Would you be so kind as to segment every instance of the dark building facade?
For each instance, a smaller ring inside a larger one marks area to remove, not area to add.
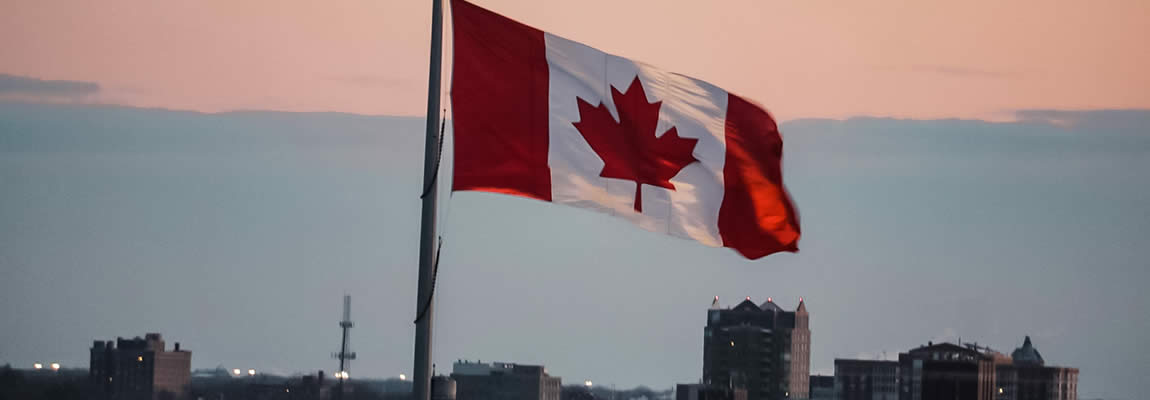
[[[459,361],[454,364],[451,379],[455,381],[455,399],[460,400],[559,400],[561,392],[561,378],[549,376],[543,366],[527,365],[499,362],[487,364],[477,362]]]
[[[835,359],[834,363],[835,371],[833,382],[835,398],[841,400],[899,400],[899,363],[896,361]]]
[[[995,357],[972,346],[966,347],[949,343],[939,343],[920,347],[899,355],[900,400],[930,400],[934,399],[975,400],[993,400],[995,391]]]
[[[770,299],[760,305],[755,305],[749,298],[732,308],[723,309],[718,306],[717,296],[708,313],[707,325],[704,330],[704,351],[703,382],[711,386],[745,389],[749,400],[805,399],[809,397],[809,365],[810,343],[809,315],[801,298],[795,312],[785,311]]]
[[[809,377],[809,388],[808,395],[810,400],[833,400],[836,398],[835,393],[835,376],[813,375]]]
[[[125,339],[119,338],[115,341],[94,341],[90,354],[89,377],[93,385],[99,392],[99,398],[111,400],[153,400],[182,398],[190,381],[191,363],[191,352],[181,349],[177,342],[172,351],[166,350],[164,341],[159,333],[147,333],[144,338]]]
[[[675,390],[675,400],[747,400],[747,395],[745,389],[734,389],[727,387],[719,387],[703,384],[677,384]]]
[[[1022,346],[1014,350],[1009,358],[1000,359],[996,366],[996,393],[995,400],[1077,400],[1077,389],[1078,369],[1065,367],[1045,366],[1045,362],[1027,335]]]

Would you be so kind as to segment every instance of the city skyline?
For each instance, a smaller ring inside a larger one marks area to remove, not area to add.
[[[1022,123],[869,119],[788,121],[781,125],[788,152],[784,169],[804,221],[804,252],[747,262],[734,253],[664,238],[595,216],[528,201],[462,193],[447,202],[443,259],[438,282],[437,365],[461,358],[547,364],[557,375],[625,386],[654,386],[699,379],[702,312],[713,299],[772,298],[789,308],[801,296],[816,315],[810,322],[812,373],[829,373],[833,358],[888,351],[947,337],[975,338],[1002,349],[1028,334],[1044,345],[1049,357],[1082,369],[1082,396],[1117,397],[1140,390],[1132,375],[1150,356],[1142,351],[1114,351],[1113,347],[1144,349],[1146,298],[1132,297],[1148,272],[1142,266],[1149,193],[1139,184],[1147,164],[1146,112],[1032,113]],[[195,367],[234,366],[292,373],[335,364],[329,357],[338,344],[339,296],[347,292],[357,297],[356,373],[374,377],[410,373],[416,219],[418,176],[405,172],[418,164],[420,118],[261,112],[212,114],[96,106],[3,103],[0,111],[8,151],[0,157],[4,202],[0,246],[10,278],[0,282],[0,312],[8,328],[0,332],[0,358],[19,366],[46,359],[83,364],[68,342],[83,350],[92,338],[162,329],[197,353]],[[637,360],[648,368],[624,368],[601,357]],[[1065,156],[1080,148],[1091,149],[1067,164]],[[954,253],[955,242],[980,251]],[[667,345],[687,351],[666,353]]]

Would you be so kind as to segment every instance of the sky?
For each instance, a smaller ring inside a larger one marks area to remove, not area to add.
[[[747,262],[737,254],[643,231],[608,216],[511,197],[464,192],[444,197],[435,358],[443,373],[456,358],[541,363],[569,383],[583,380],[660,388],[700,378],[705,310],[714,295],[728,306],[747,296],[793,308],[801,295],[811,313],[813,373],[832,374],[834,357],[889,357],[930,340],[973,340],[1009,352],[1029,334],[1049,363],[1079,367],[1081,397],[1134,398],[1150,389],[1140,375],[1150,360],[1150,297],[1142,292],[1150,276],[1150,110],[1150,51],[1141,42],[1150,35],[1146,2],[870,2],[858,5],[827,2],[735,1],[721,9],[696,2],[553,2],[482,1],[483,5],[553,33],[709,81],[766,105],[783,123],[786,180],[803,218],[802,252]],[[86,366],[90,341],[159,331],[194,352],[194,367],[250,368],[285,373],[334,368],[341,296],[352,294],[357,377],[410,375],[415,274],[429,7],[401,2],[80,2],[40,1],[8,5],[0,17],[0,269],[0,364],[58,360],[69,366]]]
[[[540,1],[492,0],[477,3],[549,32],[710,82],[766,105],[781,119],[866,115],[900,117],[1009,119],[1017,109],[1117,109],[1150,107],[1150,48],[1143,43],[1150,34],[1150,3],[1139,0],[1076,1],[1058,0],[920,2],[909,0],[879,0],[863,2],[738,0],[715,6],[695,1]],[[142,0],[72,1],[46,0],[8,3],[0,17],[0,72],[43,79],[99,82],[102,90],[96,101],[126,105],[208,111],[247,109],[294,111],[332,111],[419,117],[425,110],[430,4],[425,1],[340,0],[332,2],[232,1],[158,2]]]

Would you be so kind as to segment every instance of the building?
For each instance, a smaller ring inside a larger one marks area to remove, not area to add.
[[[899,355],[900,400],[964,399],[975,400],[994,400],[995,384],[995,355],[985,353],[975,346],[963,346],[950,343],[928,344]]]
[[[795,312],[786,312],[770,299],[758,306],[748,298],[732,308],[719,308],[717,296],[708,312],[707,322],[704,332],[704,350],[703,383],[712,386],[746,389],[748,400],[780,400],[790,398],[804,399],[809,397],[809,364],[810,344],[809,315],[801,298]]]
[[[833,378],[833,386],[834,398],[840,400],[899,400],[899,363],[895,361],[844,359],[834,359],[835,374]]]
[[[1078,369],[1063,367],[1045,366],[1045,361],[1027,336],[1024,340],[1023,345],[1012,352],[1011,357],[1004,357],[996,362],[996,393],[995,400],[1077,400],[1077,387]]]
[[[191,363],[191,351],[181,350],[178,341],[171,351],[166,350],[164,341],[159,333],[147,333],[144,338],[125,339],[117,338],[116,342],[108,341],[94,341],[90,353],[89,379],[99,392],[99,398],[111,400],[134,400],[175,399],[183,396],[190,381]]]
[[[451,377],[439,375],[431,378],[431,400],[456,400],[456,382]]]
[[[813,375],[809,377],[809,388],[808,395],[810,400],[835,400],[835,376]]]
[[[561,391],[561,378],[549,376],[543,366],[527,365],[501,362],[487,363],[462,361],[454,363],[451,377],[456,383],[456,400],[559,400]]]
[[[677,384],[675,390],[675,400],[747,400],[747,395],[745,389],[734,389],[727,387],[720,387],[703,384]]]

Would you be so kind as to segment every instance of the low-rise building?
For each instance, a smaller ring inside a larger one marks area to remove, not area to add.
[[[899,400],[899,366],[898,361],[843,359],[834,359],[835,373],[833,378],[834,398],[841,400]]]
[[[809,378],[809,400],[832,400],[836,399],[835,394],[835,376],[811,375]]]
[[[175,343],[173,350],[168,351],[160,333],[147,333],[144,338],[137,337],[133,339],[117,338],[116,342],[108,341],[94,341],[90,351],[89,379],[98,392],[98,398],[110,400],[147,400],[176,399],[184,394],[190,381],[191,369],[191,351],[181,350],[179,342]]]
[[[455,363],[450,377],[456,382],[456,400],[559,400],[561,391],[561,378],[549,376],[543,366],[496,362],[488,364],[460,360]]]
[[[747,390],[740,388],[733,389],[728,387],[722,387],[704,384],[677,384],[675,390],[675,400],[747,400]]]
[[[996,393],[995,400],[1077,400],[1077,387],[1078,369],[1065,367],[1045,366],[1045,362],[1027,335],[1022,346],[1014,350],[1010,356],[999,360],[996,366]]]

